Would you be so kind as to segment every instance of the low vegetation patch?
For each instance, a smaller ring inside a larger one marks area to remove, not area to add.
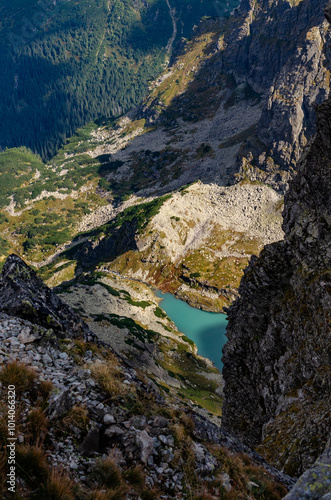
[[[36,380],[37,376],[36,371],[24,364],[14,361],[6,364],[2,369],[0,373],[0,381],[2,385],[7,387],[14,384],[17,395],[21,395],[29,390],[33,390],[34,384]]]
[[[104,363],[100,363],[90,366],[92,376],[96,381],[100,387],[108,396],[113,397],[124,394],[127,390],[127,386],[122,383],[123,379],[123,374],[121,370],[115,357],[110,358]]]
[[[166,314],[160,307],[156,307],[154,311],[155,316],[159,318],[166,318],[167,315]]]

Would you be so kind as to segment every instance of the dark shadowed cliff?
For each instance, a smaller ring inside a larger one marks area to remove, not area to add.
[[[225,398],[223,423],[224,427],[250,445],[257,448],[270,462],[294,476],[298,475],[308,468],[324,450],[331,430],[331,342],[330,333],[331,289],[330,270],[331,266],[330,233],[331,143],[331,100],[329,99],[318,108],[317,134],[313,142],[305,151],[299,163],[298,174],[292,182],[285,198],[284,223],[285,240],[265,247],[259,257],[252,258],[240,285],[240,297],[229,310],[228,342],[224,349]]]
[[[4,313],[10,316],[17,317],[34,322],[47,329],[51,329],[59,338],[63,338],[70,332],[73,338],[81,336],[89,340],[94,340],[95,336],[81,318],[56,295],[54,291],[47,287],[31,268],[22,260],[17,256],[13,254],[8,257],[0,277],[0,313]]]

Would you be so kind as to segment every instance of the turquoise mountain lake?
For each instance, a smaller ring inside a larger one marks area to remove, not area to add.
[[[193,308],[183,301],[176,298],[171,294],[158,291],[156,294],[159,298],[162,298],[160,305],[181,332],[194,341],[198,349],[198,354],[209,359],[214,362],[216,367],[221,371],[224,366],[221,360],[222,354],[222,348],[226,342],[225,330],[227,323],[226,314],[208,312]]]

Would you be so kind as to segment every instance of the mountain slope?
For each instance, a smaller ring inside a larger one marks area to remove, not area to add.
[[[262,180],[283,189],[296,168],[296,163],[300,157],[306,143],[315,134],[315,121],[314,104],[320,104],[328,96],[330,83],[329,73],[330,61],[330,28],[322,15],[326,0],[272,1],[265,0],[251,1],[246,0],[241,3],[238,15],[235,19],[236,27],[226,32],[222,41],[224,47],[220,67],[222,71],[230,72],[238,82],[247,82],[255,91],[264,95],[264,107],[255,132],[242,147],[239,156],[240,175]]]
[[[28,1],[18,0],[14,2],[4,0],[0,6],[1,24],[0,28],[1,66],[4,70],[0,84],[0,111],[2,118],[0,126],[0,148],[25,146],[40,154],[45,159],[52,157],[67,138],[93,118],[118,116],[139,103],[146,94],[147,82],[160,72],[173,44],[180,34],[186,36],[203,15],[214,15],[214,6],[207,2],[178,0],[169,3],[165,0],[149,1],[118,0],[111,2],[104,0],[82,0],[78,2],[60,0]],[[218,2],[221,14],[225,9],[225,2]]]
[[[21,253],[34,265],[50,264],[53,255],[55,273],[59,268],[59,280],[62,275],[61,259],[56,261],[65,242],[79,245],[90,237],[94,256],[90,264],[117,259],[110,268],[179,294],[193,305],[216,311],[229,304],[235,295],[241,273],[252,253],[258,253],[264,244],[281,238],[280,219],[283,199],[272,190],[262,185],[244,184],[228,188],[222,187],[229,177],[228,160],[234,161],[240,142],[260,112],[258,96],[254,94],[225,110],[218,99],[210,106],[218,94],[222,103],[231,96],[231,82],[225,75],[215,76],[215,87],[209,80],[214,67],[215,52],[220,34],[219,20],[206,20],[197,30],[182,55],[178,55],[173,67],[156,82],[142,107],[129,115],[104,125],[91,124],[78,132],[48,165],[40,167],[37,174],[24,151],[12,150],[1,154],[3,175],[9,173],[5,166],[20,159],[21,170],[29,172],[29,179],[18,176],[15,188],[3,192],[2,205],[5,209],[2,225],[3,236],[8,241],[3,250],[4,257],[10,250]],[[126,237],[127,247],[118,252],[101,251],[106,239],[96,252],[98,235],[108,234],[111,227],[128,214],[145,210],[150,224],[137,232],[135,227]],[[160,218],[148,217],[148,204],[157,196],[175,189],[173,198],[160,206]],[[88,266],[90,252],[87,243],[82,253],[71,252],[69,258],[77,258],[79,265]],[[158,100],[163,99],[165,112],[159,116],[160,125],[153,125]],[[198,177],[204,181],[203,185],[184,186]],[[201,205],[201,211],[195,209],[194,217],[191,207]],[[67,255],[62,255],[63,266],[68,261]],[[200,107],[196,107],[196,95],[200,98]],[[192,150],[192,140],[198,145]],[[203,111],[209,106],[207,116]],[[177,115],[179,122],[173,125]]]
[[[218,311],[233,300],[243,270],[251,253],[258,254],[264,244],[281,239],[280,214],[282,207],[282,197],[259,183],[268,181],[280,194],[284,191],[295,166],[295,160],[305,142],[313,133],[314,101],[319,102],[328,92],[327,70],[323,66],[328,57],[329,31],[319,10],[311,9],[309,1],[298,2],[244,2],[230,19],[206,19],[195,29],[190,40],[181,40],[174,53],[171,64],[151,86],[147,97],[139,108],[116,120],[92,123],[77,132],[41,172],[39,178],[32,178],[32,168],[28,182],[21,182],[11,199],[2,200],[3,207],[8,203],[2,219],[4,257],[11,250],[25,253],[25,258],[35,265],[50,265],[59,270],[59,279],[67,273],[60,267],[73,257],[83,266],[87,264],[100,236],[103,240],[98,256],[115,270],[176,292],[191,304]],[[129,248],[103,253],[104,237],[119,220],[145,210],[150,225],[129,234]],[[173,198],[160,206],[160,214],[149,218],[148,211],[153,198],[173,192]],[[279,98],[270,106],[266,98],[287,82],[287,99]],[[281,130],[272,119],[269,126],[268,113],[280,104]],[[275,138],[275,155],[260,140],[262,132]],[[84,250],[59,257],[66,245],[84,245]],[[292,151],[290,162],[278,160],[276,143],[284,151]],[[194,216],[196,220],[189,216],[190,206],[203,204],[203,212]],[[279,60],[274,42],[276,37],[282,40]],[[183,188],[199,179],[204,186]],[[39,215],[54,210],[54,219]],[[267,162],[259,166],[255,162],[258,156]],[[296,126],[301,139],[296,138],[292,128]],[[236,178],[243,183],[229,188]],[[254,228],[253,220],[259,221],[260,229]],[[232,219],[228,215],[232,209],[236,215]],[[261,78],[262,66],[266,74]]]
[[[3,499],[12,497],[12,492],[8,493],[7,461],[3,451],[7,444],[8,430],[7,426],[8,386],[15,382],[17,410],[15,455],[16,495],[24,497],[92,500],[115,498],[119,500],[199,498],[206,494],[229,499],[239,495],[259,499],[262,493],[275,500],[280,500],[293,483],[291,479],[272,468],[258,455],[187,406],[174,394],[144,374],[146,357],[141,357],[140,367],[134,367],[129,360],[116,355],[108,344],[96,340],[81,319],[35,276],[34,272],[16,256],[9,256],[0,281],[0,336],[2,344],[0,355],[0,444],[0,493]],[[29,295],[32,307],[50,311],[58,319],[57,330],[45,327],[42,316],[31,317],[32,322],[21,318],[23,310],[17,312],[16,305],[22,292],[24,298],[33,287],[36,297]],[[140,328],[140,336],[146,341],[151,333]],[[8,291],[11,299],[7,301],[6,314],[2,310]],[[79,329],[83,335],[77,337]]]

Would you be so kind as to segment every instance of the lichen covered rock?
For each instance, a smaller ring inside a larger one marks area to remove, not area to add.
[[[285,498],[287,500],[295,500],[300,498],[304,498],[314,500],[330,500],[331,496],[331,477],[330,473],[331,461],[331,449],[329,445],[323,454],[318,459],[315,463],[312,468],[305,472],[300,478],[294,487]]]
[[[222,51],[222,70],[231,72],[237,82],[242,82],[265,97],[262,113],[255,131],[242,146],[239,155],[239,176],[266,182],[281,190],[287,189],[289,179],[293,176],[304,147],[316,131],[315,125],[316,117],[314,108],[325,100],[329,94],[330,32],[328,25],[323,16],[325,0],[303,1],[292,1],[266,0],[250,1],[242,1],[236,15],[233,29],[225,33],[223,46],[230,48]]]

